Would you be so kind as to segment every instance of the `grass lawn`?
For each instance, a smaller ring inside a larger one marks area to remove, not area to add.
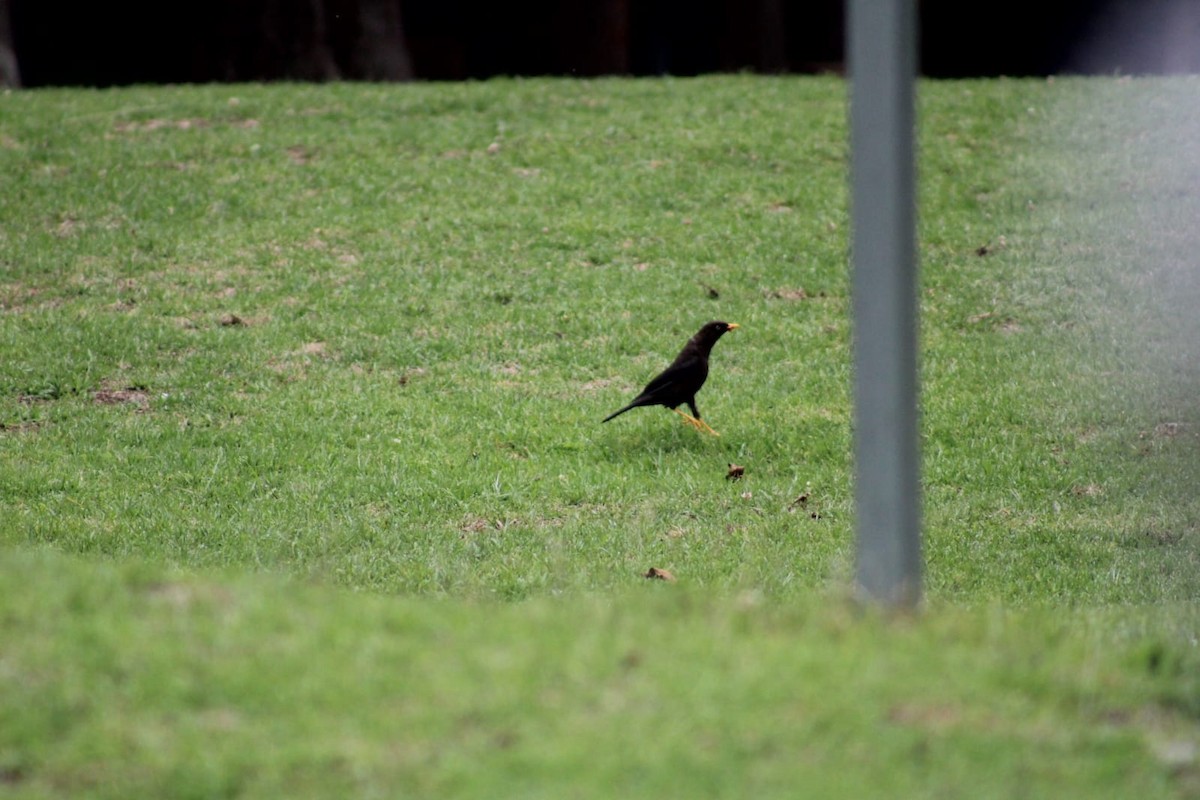
[[[839,79],[727,76],[685,80],[499,80],[473,84],[216,86],[15,92],[0,96],[0,795],[19,797],[136,796],[736,797],[757,796],[1187,797],[1200,795],[1200,313],[1200,79],[928,82],[920,85],[923,440],[927,611],[916,619],[882,621],[846,602],[852,567],[845,94]],[[716,348],[699,407],[720,438],[698,434],[661,409],[639,409],[601,426],[710,318],[740,323]],[[649,567],[669,570],[675,582],[646,580]]]

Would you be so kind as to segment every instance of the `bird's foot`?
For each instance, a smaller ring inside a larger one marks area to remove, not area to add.
[[[691,416],[677,409],[671,409],[676,413],[686,422],[697,430],[718,437],[721,435],[714,430],[700,419]]]

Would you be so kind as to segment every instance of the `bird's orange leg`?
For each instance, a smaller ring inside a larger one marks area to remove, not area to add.
[[[714,436],[720,436],[720,434],[714,430],[700,419],[691,416],[677,409],[670,409],[682,417],[684,421],[689,424],[697,430],[708,433]]]

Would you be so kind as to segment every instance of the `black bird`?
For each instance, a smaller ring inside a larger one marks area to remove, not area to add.
[[[605,418],[602,422],[606,422],[634,408],[645,406],[661,405],[673,411],[698,430],[702,430],[714,435],[720,435],[702,421],[695,403],[695,396],[705,382],[708,374],[708,360],[712,348],[724,333],[739,328],[739,324],[720,321],[711,321],[704,325],[687,343],[669,367],[651,381],[632,402]],[[678,410],[678,406],[685,403],[692,410],[692,417]]]

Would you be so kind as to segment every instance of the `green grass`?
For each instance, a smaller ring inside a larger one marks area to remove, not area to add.
[[[6,641],[0,653],[0,789],[21,796],[136,795],[793,796],[799,784],[819,795],[1191,796],[1200,784],[1196,637],[1200,571],[1199,277],[1200,82],[1191,79],[946,82],[921,84],[922,380],[927,614],[890,625],[846,609],[852,564],[845,96],[839,80],[734,76],[691,80],[507,81],[454,85],[229,86],[21,92],[0,97],[0,609]],[[744,326],[719,343],[699,407],[722,438],[702,437],[659,408],[600,424],[714,317]],[[649,566],[671,570],[676,584],[645,581]],[[730,461],[746,467],[742,481],[725,480]]]
[[[1165,608],[1172,617],[1130,610],[941,612],[897,625],[810,600],[782,606],[662,585],[643,593],[560,601],[545,597],[515,604],[478,604],[352,594],[265,579],[173,577],[145,566],[103,567],[55,556],[25,554],[7,559],[0,577],[31,591],[5,600],[6,670],[25,676],[21,690],[3,693],[1,740],[10,784],[31,784],[27,795],[100,796],[756,797],[839,796],[1099,797],[1186,794],[1200,790],[1200,772],[1194,762],[1199,671],[1194,647],[1178,640],[1200,622],[1194,606]]]

